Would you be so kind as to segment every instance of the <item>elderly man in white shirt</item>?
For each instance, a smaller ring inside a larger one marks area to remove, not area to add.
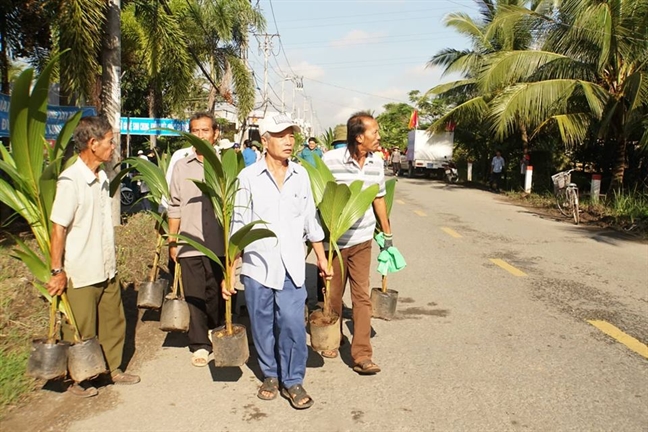
[[[239,186],[232,226],[232,234],[253,220],[263,220],[277,237],[259,240],[246,247],[243,255],[242,276],[246,301],[251,321],[253,341],[257,350],[260,366],[265,378],[256,396],[264,400],[275,399],[282,384],[281,394],[297,409],[309,408],[314,402],[302,386],[305,375],[307,355],[306,332],[304,324],[304,306],[307,295],[305,287],[305,256],[304,233],[312,244],[321,276],[331,278],[323,246],[324,233],[317,218],[308,175],[304,168],[290,161],[295,141],[294,134],[301,130],[288,116],[280,114],[264,119],[259,128],[267,153],[259,162],[245,168],[239,175]],[[233,288],[222,286],[225,299],[235,292]]]
[[[108,178],[100,166],[110,161],[115,148],[113,133],[110,123],[103,117],[92,116],[81,119],[74,133],[75,148],[79,154],[75,163],[59,175],[57,189],[50,217],[52,224],[51,253],[51,278],[47,284],[48,292],[54,296],[67,292],[72,311],[82,338],[87,339],[97,337],[102,347],[110,374],[110,379],[117,384],[135,384],[141,380],[138,376],[121,371],[126,325],[120,286],[117,279],[114,234]],[[97,396],[98,391],[89,380],[71,385],[68,390],[76,396],[85,397]],[[74,330],[67,322],[62,327],[64,340],[74,342]]]

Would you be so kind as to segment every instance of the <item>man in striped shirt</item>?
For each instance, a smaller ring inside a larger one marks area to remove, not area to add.
[[[375,119],[367,112],[358,112],[347,121],[347,147],[329,151],[324,155],[323,160],[330,170],[338,183],[350,184],[356,180],[363,180],[365,188],[373,184],[379,184],[379,192],[371,207],[337,242],[342,255],[334,257],[333,268],[338,268],[340,256],[344,267],[344,275],[336,271],[332,277],[330,298],[333,309],[342,317],[342,299],[347,279],[350,283],[353,312],[353,337],[351,353],[355,365],[353,370],[361,374],[374,374],[380,372],[380,368],[372,360],[372,348],[370,343],[372,306],[370,301],[369,274],[373,233],[377,218],[385,234],[385,248],[392,246],[392,234],[386,211],[384,170],[383,161],[373,154],[378,151],[380,141],[379,126]],[[322,352],[323,356],[331,358],[337,357],[338,350]]]

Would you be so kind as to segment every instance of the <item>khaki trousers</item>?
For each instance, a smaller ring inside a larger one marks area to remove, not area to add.
[[[336,253],[333,262],[334,275],[331,281],[330,290],[330,297],[332,309],[340,316],[340,327],[342,327],[342,301],[347,280],[350,284],[353,313],[353,338],[351,348],[351,354],[353,361],[357,364],[363,361],[372,359],[372,348],[370,344],[372,308],[370,297],[370,282],[369,278],[372,244],[371,240],[340,250],[345,274],[340,273],[339,257]]]
[[[121,367],[125,338],[126,324],[119,282],[116,278],[86,287],[74,288],[69,284],[67,292],[73,315],[83,340],[97,336],[102,347],[109,370],[112,372]],[[64,340],[74,343],[74,329],[66,322],[62,327]]]

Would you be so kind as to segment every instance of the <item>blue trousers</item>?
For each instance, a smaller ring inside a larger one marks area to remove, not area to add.
[[[247,276],[242,277],[247,306],[251,322],[253,341],[257,351],[261,370],[266,378],[278,378],[285,388],[298,384],[302,384],[305,375],[308,353],[306,339],[306,330],[304,320],[304,307],[307,294],[304,286],[296,286],[287,274],[282,290],[275,290],[267,287]]]

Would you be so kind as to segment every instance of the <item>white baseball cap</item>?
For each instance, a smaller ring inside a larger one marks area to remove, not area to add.
[[[233,147],[234,143],[229,140],[230,139],[224,138],[219,141],[219,148],[222,150],[228,149]]]
[[[271,133],[278,133],[283,131],[288,128],[292,127],[295,134],[296,133],[300,133],[301,131],[300,127],[286,114],[275,114],[274,116],[267,117],[260,121],[259,126],[259,132],[262,137],[266,132]]]
[[[144,154],[143,150],[140,150],[136,153],[139,155],[143,155]]]

